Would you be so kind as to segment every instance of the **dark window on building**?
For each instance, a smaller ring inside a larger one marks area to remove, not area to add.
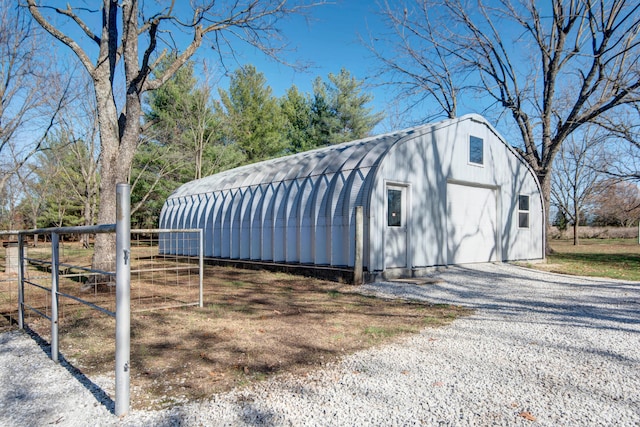
[[[518,204],[519,226],[521,228],[529,228],[529,195],[519,195],[518,200]]]
[[[393,227],[402,227],[402,191],[394,189],[387,189],[388,199],[387,201],[388,205],[388,226]]]
[[[483,139],[478,137],[470,136],[469,145],[469,162],[476,164],[483,165]]]

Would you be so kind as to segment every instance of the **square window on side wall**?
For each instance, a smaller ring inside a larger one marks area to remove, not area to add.
[[[483,139],[475,136],[470,136],[469,143],[469,163],[480,165],[484,165],[484,148]]]

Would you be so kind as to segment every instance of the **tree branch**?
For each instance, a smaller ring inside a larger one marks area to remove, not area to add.
[[[55,38],[65,44],[74,52],[88,72],[92,75],[95,69],[89,57],[78,44],[78,43],[55,27],[40,13],[39,6],[37,5],[35,0],[27,0],[28,8],[31,14],[34,18],[42,27],[44,29]]]

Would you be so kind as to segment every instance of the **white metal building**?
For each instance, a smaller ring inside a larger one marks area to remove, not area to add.
[[[353,267],[355,256],[355,207],[363,205],[363,266],[370,274],[399,275],[419,274],[420,268],[441,265],[544,258],[544,216],[540,188],[533,171],[485,119],[476,114],[463,117],[248,165],[184,184],[167,199],[160,217],[160,228],[203,228],[205,256],[222,259],[267,261],[277,263]],[[162,242],[161,252],[177,254],[194,253],[198,248],[173,238]]]

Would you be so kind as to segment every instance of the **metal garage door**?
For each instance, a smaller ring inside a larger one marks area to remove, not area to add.
[[[448,239],[448,264],[456,264],[495,261],[498,250],[497,237],[498,233],[497,216],[496,189],[476,187],[458,184],[447,183]]]

